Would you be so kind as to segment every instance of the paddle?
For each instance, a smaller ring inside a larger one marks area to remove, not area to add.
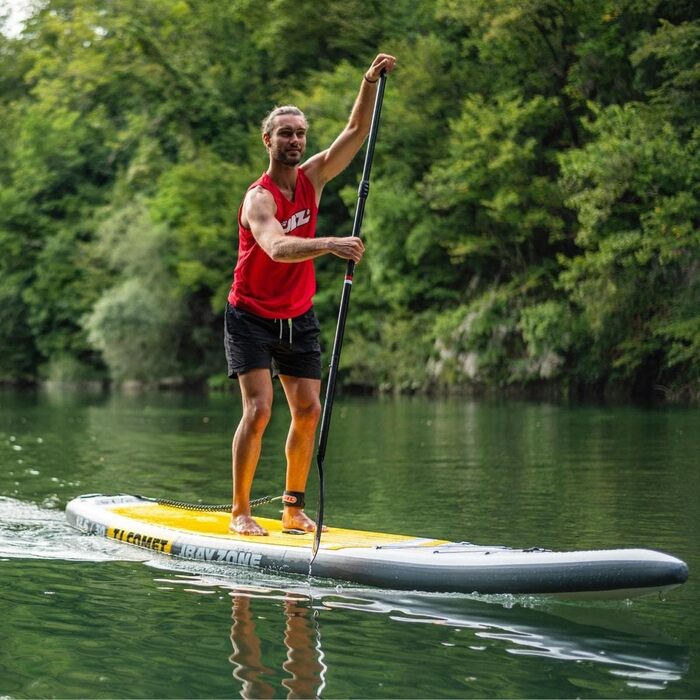
[[[336,382],[348,310],[355,264],[351,259],[347,264],[338,316],[336,331],[331,357],[330,368],[322,416],[317,453],[317,463],[319,475],[319,497],[316,521],[316,530],[309,567],[314,562],[320,545],[324,513],[324,464],[329,433]],[[380,75],[367,145],[361,182],[358,189],[358,197],[351,236],[361,237],[361,228],[366,200],[369,192],[369,181],[386,81],[386,74],[383,70]]]

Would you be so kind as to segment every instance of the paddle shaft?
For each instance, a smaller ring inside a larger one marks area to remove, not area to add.
[[[340,304],[322,415],[317,454],[317,463],[319,475],[319,500],[316,521],[316,532],[312,552],[311,563],[313,563],[319,548],[323,524],[324,508],[324,465],[329,434],[337,377],[352,286],[355,263],[350,259],[347,264]],[[358,190],[358,196],[351,235],[360,238],[366,200],[369,192],[369,182],[386,81],[386,74],[383,70],[380,76],[373,111],[361,181]]]

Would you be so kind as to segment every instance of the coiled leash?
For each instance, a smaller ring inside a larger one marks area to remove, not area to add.
[[[232,509],[232,504],[197,504],[167,499],[153,498],[139,496],[142,500],[150,501],[165,506],[187,510],[203,512],[230,512]],[[284,500],[284,495],[282,496],[267,496],[254,499],[250,501],[250,507],[253,508],[279,500]]]
[[[232,509],[232,504],[197,504],[168,499],[159,499],[139,496],[140,499],[156,503],[159,505],[197,512],[230,512]],[[285,491],[282,496],[267,496],[250,500],[250,509],[276,501],[282,500],[285,506],[290,506],[302,508],[305,506],[305,492]],[[290,528],[281,530],[284,534],[301,535],[308,533],[303,530]]]

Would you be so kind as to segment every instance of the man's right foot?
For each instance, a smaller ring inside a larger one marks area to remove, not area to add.
[[[261,526],[249,515],[239,515],[237,516],[233,516],[229,525],[229,529],[230,531],[240,535],[255,536],[266,536],[270,533]]]

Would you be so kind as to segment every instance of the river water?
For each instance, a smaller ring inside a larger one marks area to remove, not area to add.
[[[326,460],[327,483],[326,520],[333,525],[493,544],[559,549],[643,546],[669,551],[690,563],[691,580],[666,596],[611,602],[565,602],[543,597],[446,595],[382,590],[296,576],[276,576],[212,564],[185,562],[76,532],[65,525],[63,509],[69,499],[82,493],[132,493],[217,504],[230,501],[230,438],[240,414],[237,396],[78,394],[64,391],[23,393],[0,392],[0,698],[265,698],[269,697],[382,698],[690,698],[700,696],[700,614],[698,581],[700,512],[700,410],[402,398],[337,399]],[[283,486],[283,444],[289,415],[279,395],[254,486],[254,496],[280,493]],[[314,505],[316,480],[313,474],[306,499]],[[258,513],[275,518],[278,508],[268,504]]]

